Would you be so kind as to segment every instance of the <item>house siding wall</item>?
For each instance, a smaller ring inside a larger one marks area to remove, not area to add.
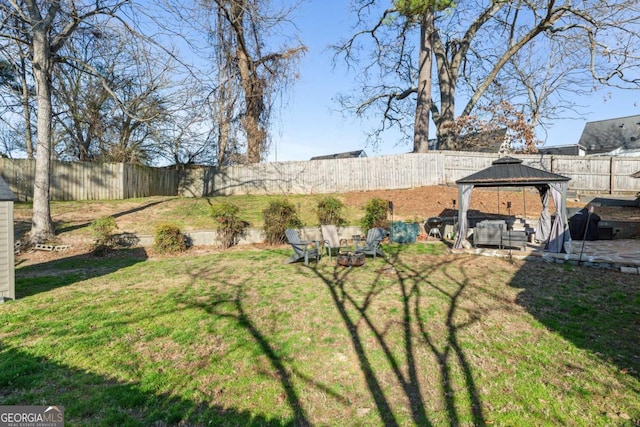
[[[13,218],[13,202],[9,201],[0,201],[0,298],[4,298],[15,299],[14,253],[14,241]]]

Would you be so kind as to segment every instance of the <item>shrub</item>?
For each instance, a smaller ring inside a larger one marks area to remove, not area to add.
[[[364,232],[374,227],[389,228],[389,223],[387,219],[388,201],[378,198],[373,198],[368,201],[365,207],[365,215],[361,221],[361,225]]]
[[[186,250],[186,241],[184,236],[181,232],[179,227],[171,224],[161,224],[156,227],[154,238],[154,249],[160,253],[176,253]]]
[[[113,232],[117,229],[117,225],[114,216],[105,216],[91,221],[90,227],[91,233],[94,239],[94,242],[92,252],[96,255],[101,255],[116,245],[116,241]]]
[[[237,206],[230,203],[221,203],[211,207],[211,214],[216,224],[217,236],[223,248],[228,248],[238,243],[239,238],[245,234],[248,227],[249,223],[243,220],[239,216],[240,208]]]
[[[263,210],[264,230],[267,244],[278,244],[286,242],[285,229],[290,228],[300,228],[302,224],[294,205],[290,202],[286,200],[275,200],[270,202],[267,208]]]
[[[332,196],[326,196],[319,199],[317,203],[316,211],[319,225],[325,225],[330,224],[339,226],[346,224],[346,219],[342,216],[342,212],[345,207],[342,201]]]

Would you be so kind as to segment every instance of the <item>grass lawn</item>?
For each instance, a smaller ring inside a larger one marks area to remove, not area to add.
[[[364,267],[346,269],[325,258],[318,265],[282,264],[291,251],[283,248],[148,259],[143,249],[125,250],[104,258],[78,256],[22,267],[16,270],[17,300],[0,305],[0,405],[48,404],[65,406],[66,425],[89,426],[239,425],[408,426],[496,425],[501,426],[631,426],[640,424],[640,281],[637,276],[563,265],[449,254],[443,244],[386,245],[388,260],[368,258]]]

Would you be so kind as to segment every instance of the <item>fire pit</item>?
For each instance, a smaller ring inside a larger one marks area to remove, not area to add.
[[[365,254],[362,252],[340,252],[337,256],[337,261],[338,265],[351,267],[354,266],[360,266],[364,265],[365,261]]]

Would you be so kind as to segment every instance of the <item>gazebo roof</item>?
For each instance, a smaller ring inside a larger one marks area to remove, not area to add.
[[[553,182],[558,182],[569,181],[570,178],[521,164],[523,160],[507,156],[493,161],[490,167],[460,179],[456,181],[456,184],[469,184],[480,187],[538,185]]]
[[[16,196],[14,194],[10,189],[1,176],[0,177],[0,201],[13,201],[17,200]]]

